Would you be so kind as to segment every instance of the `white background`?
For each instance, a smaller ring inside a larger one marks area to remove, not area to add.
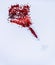
[[[53,0],[52,1],[50,0],[43,1],[43,0],[42,1],[38,0],[40,1],[36,0],[1,0],[0,3],[0,65],[55,65],[55,1]],[[30,11],[31,16],[30,14],[32,21],[33,24],[32,27],[38,35],[39,39],[39,40],[35,38],[27,28],[23,28],[15,24],[11,24],[7,19],[8,19],[8,10],[11,4],[18,4],[16,3],[21,4],[29,4],[31,8],[30,10],[31,12]]]

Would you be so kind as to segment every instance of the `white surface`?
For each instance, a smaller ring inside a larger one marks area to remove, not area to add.
[[[54,0],[50,1],[51,0],[45,1],[41,0],[43,1],[38,0],[40,1],[36,0],[1,0],[0,3],[0,65],[55,65],[55,2]],[[11,4],[15,4],[17,3],[22,4],[26,4],[28,3],[31,7],[31,15],[33,24],[32,28],[33,26],[33,28],[36,32],[37,34],[38,32],[39,41],[38,39],[34,39],[36,38],[31,34],[29,30],[25,28],[23,28],[15,24],[7,23],[10,21],[7,21],[8,15],[8,10]]]

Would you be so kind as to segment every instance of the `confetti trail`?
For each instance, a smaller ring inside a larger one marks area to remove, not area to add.
[[[29,5],[21,5],[17,4],[15,5],[11,5],[11,7],[9,9],[9,19],[11,23],[16,23],[14,24],[21,25],[23,27],[28,27],[32,34],[37,38],[38,38],[38,37],[35,32],[30,26],[31,24],[32,26],[31,20],[29,19],[31,19],[29,15],[30,9]]]

